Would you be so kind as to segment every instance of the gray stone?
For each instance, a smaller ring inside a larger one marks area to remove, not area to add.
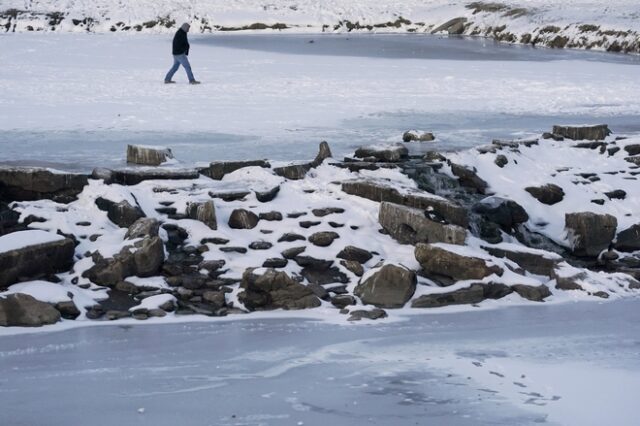
[[[169,148],[134,145],[127,145],[127,163],[152,166],[158,166],[170,159],[175,158]]]
[[[255,194],[258,201],[264,203],[269,202],[276,198],[276,197],[280,190],[280,186],[277,186],[269,190],[263,191],[255,191]]]
[[[501,154],[501,155],[496,156],[496,158],[494,161],[494,162],[498,167],[503,168],[508,164],[508,160],[506,156]]]
[[[427,142],[434,141],[435,137],[433,133],[427,132],[420,134],[415,131],[406,131],[403,135],[403,142],[407,143],[410,142]]]
[[[302,253],[306,250],[306,247],[302,246],[298,247],[293,247],[285,250],[280,254],[286,259],[294,259],[296,258]]]
[[[339,252],[336,257],[342,259],[350,261],[356,261],[362,264],[366,263],[374,256],[369,251],[353,246],[347,246]]]
[[[231,213],[229,220],[229,226],[233,229],[252,229],[256,227],[260,218],[257,215],[250,211],[243,209],[236,209]]]
[[[546,298],[552,295],[549,289],[546,285],[534,286],[518,284],[516,285],[512,285],[511,288],[519,295],[523,298],[533,301],[540,302],[544,301],[545,297]]]
[[[573,126],[553,126],[552,134],[558,135],[571,140],[590,140],[594,141],[603,140],[612,133],[606,124],[601,125],[577,127]]]
[[[14,167],[0,166],[0,201],[10,202],[17,201],[28,201],[44,199],[49,199],[61,203],[67,203],[74,201],[88,183],[88,175],[58,172],[43,168],[25,167]]]
[[[374,158],[378,161],[383,162],[398,162],[408,157],[408,150],[403,144],[395,144],[397,145],[361,147],[355,151],[355,156],[359,158]]]
[[[552,253],[545,254],[536,252],[532,250],[527,251],[525,248],[523,251],[510,250],[500,247],[481,247],[493,256],[501,258],[506,258],[512,261],[525,270],[533,274],[548,276],[552,276],[556,267],[563,259],[559,256]]]
[[[270,269],[261,275],[255,275],[253,269],[248,269],[243,275],[241,287],[244,290],[238,294],[238,299],[249,311],[262,310],[285,309],[303,309],[312,308],[320,306],[321,302],[310,289],[289,277],[286,273],[277,271]]]
[[[111,170],[101,169],[100,175],[110,178],[104,182],[110,184],[118,184],[127,186],[136,185],[144,181],[155,180],[189,180],[198,179],[199,175],[198,171],[194,169],[179,169],[155,167],[153,168],[130,168]]]
[[[340,264],[355,275],[359,277],[361,277],[364,273],[364,269],[361,263],[358,262],[354,260],[341,260]]]
[[[301,241],[305,241],[306,239],[305,237],[299,234],[293,233],[285,233],[285,234],[281,236],[278,240],[278,242],[292,242],[300,240]]]
[[[283,217],[282,213],[275,211],[270,211],[272,212],[261,213],[259,214],[259,218],[260,220],[273,221],[282,221]]]
[[[59,321],[61,317],[61,313],[49,304],[37,300],[31,296],[26,294],[17,293],[4,296],[0,296],[0,326],[6,326],[36,327],[44,325],[53,324]]]
[[[386,308],[399,308],[404,306],[407,301],[411,299],[416,290],[417,280],[416,274],[412,271],[405,268],[390,264],[382,266],[382,267],[371,275],[365,280],[359,283],[355,289],[355,295],[359,297],[366,304],[372,304],[377,307]]]
[[[96,206],[101,210],[106,212],[109,219],[115,224],[122,228],[129,228],[139,219],[145,217],[144,212],[137,206],[132,206],[128,201],[124,200],[117,203],[101,197],[98,197],[95,202]]]
[[[67,301],[63,302],[60,302],[55,305],[55,309],[59,311],[62,318],[66,319],[75,320],[81,313],[73,301]]]
[[[457,17],[459,18],[454,18],[442,24],[431,31],[432,34],[435,34],[444,31],[448,32],[450,34],[461,34],[460,29],[460,25],[464,29],[464,25],[467,21],[467,18],[463,17]]]
[[[43,276],[67,271],[72,267],[75,248],[73,240],[66,238],[56,241],[28,246],[0,253],[0,288],[6,287],[19,281],[23,281]]]
[[[616,240],[615,246],[616,250],[627,252],[632,252],[640,250],[640,224],[636,224],[618,233]]]
[[[562,188],[554,184],[547,184],[540,187],[528,187],[524,189],[540,202],[547,205],[552,205],[556,204],[560,202],[564,199],[565,194]]]
[[[351,312],[348,321],[359,321],[363,319],[367,319],[374,320],[385,318],[387,317],[387,313],[382,309],[378,308],[375,308],[371,310],[356,310]]]
[[[412,308],[433,308],[453,305],[470,304],[475,304],[487,299],[500,299],[514,292],[510,287],[500,283],[473,283],[470,287],[457,290],[447,293],[438,293],[420,296],[412,302]]]
[[[393,238],[404,244],[415,244],[420,242],[427,243],[436,243],[441,242],[462,245],[466,239],[466,230],[459,226],[438,222],[429,218],[425,211],[392,203],[382,202],[380,206],[379,215],[379,220],[380,224],[389,234]]]
[[[492,196],[484,199],[473,205],[473,211],[479,214],[487,220],[497,224],[504,230],[508,232],[520,224],[529,221],[529,216],[523,207],[514,201],[496,196]]]
[[[459,165],[454,163],[450,163],[452,174],[457,177],[460,185],[467,188],[472,189],[476,192],[480,194],[487,194],[488,186],[487,182],[480,178],[477,174],[475,168],[471,169],[465,166]]]
[[[343,309],[347,307],[348,306],[354,305],[356,304],[356,300],[353,296],[346,294],[338,294],[340,295],[333,296],[330,300],[332,305],[339,309]]]
[[[333,214],[341,214],[345,212],[346,211],[342,208],[332,207],[326,207],[328,208],[313,209],[312,212],[316,217],[324,217]]]
[[[288,260],[283,258],[270,258],[266,260],[263,263],[262,267],[269,268],[276,268],[274,269],[282,268],[286,267],[288,263]]]
[[[270,249],[273,245],[273,244],[267,241],[255,241],[249,244],[249,248],[253,250],[266,250]]]
[[[369,180],[354,180],[342,182],[342,191],[348,194],[362,197],[371,200],[379,202],[387,202],[429,211],[434,213],[448,222],[466,228],[469,224],[468,214],[465,208],[451,201],[422,192],[405,193],[401,193],[395,188],[381,181]]]
[[[330,158],[332,155],[329,146],[327,142],[322,142],[319,147],[319,151],[315,158],[312,162],[300,164],[296,164],[275,168],[273,169],[276,174],[291,180],[299,180],[304,178],[309,170],[310,170],[321,165],[325,159]]]
[[[617,225],[617,221],[616,217],[606,214],[597,214],[590,212],[580,212],[578,213],[570,213],[565,215],[565,224],[569,234],[569,239],[572,249],[573,255],[585,257],[597,257],[604,250],[608,248],[615,236]]]
[[[455,281],[466,280],[479,280],[484,278],[493,274],[500,276],[504,273],[503,269],[496,265],[488,265],[485,259],[469,256],[461,255],[445,249],[428,244],[417,244],[415,251],[415,256],[418,261],[427,275],[434,278],[443,277],[448,277]]]
[[[209,167],[200,170],[200,173],[214,180],[220,180],[227,174],[229,174],[237,170],[248,167],[255,167],[270,168],[270,164],[264,160],[252,160],[250,161],[238,161],[216,162],[210,163]]]
[[[319,232],[313,234],[309,237],[309,241],[313,244],[320,247],[327,247],[331,245],[335,239],[339,239],[339,234],[332,232]]]
[[[160,223],[156,219],[150,218],[140,218],[130,226],[125,235],[125,239],[129,239],[130,240],[140,238],[149,237],[153,237],[158,236]]]
[[[191,219],[199,221],[203,223],[213,230],[217,230],[217,221],[215,207],[213,201],[209,200],[204,202],[189,202],[187,205],[187,210],[186,215]]]

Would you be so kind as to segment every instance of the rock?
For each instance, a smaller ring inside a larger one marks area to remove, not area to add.
[[[397,189],[382,181],[370,180],[355,180],[342,182],[342,191],[348,194],[357,196],[378,202],[387,202],[402,205],[419,209],[431,211],[444,219],[448,222],[465,228],[469,225],[469,221],[467,211],[464,207],[443,198],[437,197],[424,192],[404,193],[400,193]]]
[[[358,262],[354,260],[343,260],[339,263],[355,275],[359,277],[361,277],[364,273],[364,269],[361,263]]]
[[[308,229],[308,228],[320,225],[322,223],[319,221],[302,221],[298,224],[303,228]]]
[[[561,290],[568,291],[573,290],[577,290],[584,291],[584,288],[578,282],[587,278],[587,273],[579,273],[571,276],[565,276],[555,275],[556,284],[555,288]]]
[[[547,184],[540,187],[528,187],[524,189],[540,202],[547,205],[553,205],[560,202],[564,199],[565,194],[562,188],[554,184]]]
[[[311,210],[315,217],[324,217],[333,214],[341,214],[345,212],[346,211],[342,208],[330,207],[326,208],[316,209]]]
[[[67,301],[63,302],[60,302],[55,305],[55,309],[59,312],[62,318],[71,320],[75,320],[81,313],[73,301]]]
[[[136,185],[144,181],[153,180],[187,180],[198,179],[199,175],[198,171],[194,169],[185,169],[159,168],[130,168],[111,170],[102,169],[98,172],[94,171],[94,175],[103,178],[107,184],[118,184],[127,186]]]
[[[523,247],[521,252],[513,249],[509,249],[502,247],[483,247],[483,249],[493,256],[501,258],[506,258],[514,262],[526,271],[536,275],[553,276],[553,272],[559,263],[563,261],[562,257],[554,253],[546,252],[540,250]]]
[[[135,295],[141,292],[141,290],[134,284],[127,281],[120,281],[115,285],[115,289],[122,292],[133,295]]]
[[[326,141],[324,141],[320,143],[319,147],[319,151],[315,158],[311,163],[312,167],[317,167],[321,165],[324,161],[324,160],[332,157],[332,153],[328,144]]]
[[[502,168],[506,165],[508,164],[508,160],[506,156],[501,154],[501,155],[496,156],[496,158],[494,161],[494,162],[498,167]]]
[[[117,203],[101,197],[98,197],[95,202],[96,206],[102,211],[106,211],[109,219],[115,224],[122,228],[129,228],[139,219],[145,217],[144,212],[137,206],[132,206],[128,201],[124,200]]]
[[[353,296],[346,294],[340,294],[342,295],[337,295],[332,297],[330,300],[332,305],[339,309],[343,309],[347,307],[348,306],[354,305],[356,304],[356,300]]]
[[[311,290],[314,294],[316,296],[320,299],[323,300],[329,300],[330,298],[328,291],[325,288],[318,284],[313,283],[309,283],[306,287]]]
[[[313,244],[320,247],[327,247],[331,245],[335,239],[339,239],[340,235],[334,232],[319,232],[313,234],[309,237],[309,241]]]
[[[199,221],[203,223],[211,229],[213,230],[217,230],[217,223],[215,207],[213,201],[209,200],[204,202],[189,202],[187,205],[187,210],[186,215],[191,219]]]
[[[342,259],[350,261],[356,261],[362,264],[366,263],[374,256],[368,251],[357,247],[351,246],[347,246],[339,252],[336,257]]]
[[[202,295],[202,300],[213,307],[215,309],[219,309],[225,307],[226,305],[225,293],[220,291],[204,291]]]
[[[568,238],[574,255],[584,257],[597,257],[601,251],[607,249],[615,236],[617,225],[617,220],[614,216],[606,214],[597,214],[590,212],[581,212],[577,213],[570,213],[565,215],[565,225],[568,232]]]
[[[403,135],[403,142],[407,143],[415,141],[422,142],[427,142],[434,141],[435,137],[433,133],[427,132],[420,134],[416,131],[406,131]]]
[[[252,229],[256,227],[260,218],[252,212],[244,209],[235,209],[231,214],[229,220],[229,226],[233,229]]]
[[[640,144],[632,144],[624,147],[624,150],[629,154],[627,155],[634,156],[640,154]]]
[[[220,180],[227,174],[229,174],[237,170],[248,167],[254,167],[271,168],[270,164],[264,160],[254,160],[250,161],[238,161],[216,162],[211,162],[208,168],[200,169],[199,173],[203,175],[215,180]]]
[[[382,309],[376,308],[369,311],[367,310],[356,310],[351,312],[348,321],[359,321],[363,319],[367,319],[374,320],[385,318],[387,317],[387,313]]]
[[[402,267],[390,264],[383,266],[378,270],[359,283],[355,289],[355,295],[359,297],[366,304],[372,304],[377,307],[386,308],[398,308],[403,307],[406,302],[411,299],[416,289],[417,282],[417,278],[414,272]]]
[[[152,309],[147,312],[148,317],[164,317],[167,315],[165,311],[161,309]]]
[[[6,203],[0,202],[0,236],[13,232],[25,230],[27,229],[27,225],[19,223],[20,213],[14,210],[12,206],[10,206]]]
[[[248,250],[246,249],[248,248],[233,246],[235,247],[220,247],[219,250],[224,253],[233,253],[246,254]]]
[[[296,258],[307,249],[303,246],[300,247],[295,247],[288,249],[284,250],[281,254],[285,259],[294,259]]]
[[[166,312],[172,312],[175,310],[176,306],[176,301],[172,299],[173,300],[168,300],[162,304],[158,306],[158,308]]]
[[[74,201],[88,183],[88,175],[65,173],[43,168],[0,166],[0,201],[8,202],[19,201],[28,201],[44,199],[49,199],[61,203],[67,203]]]
[[[255,194],[258,201],[264,203],[269,202],[275,199],[280,190],[280,186],[278,186],[266,191],[255,191]]]
[[[555,125],[553,128],[552,134],[559,135],[565,138],[573,140],[591,140],[595,141],[604,139],[611,134],[611,132],[607,125],[585,126],[580,127],[568,126],[559,126]]]
[[[225,245],[229,243],[229,240],[227,239],[216,237],[212,237],[214,238],[205,238],[201,239],[200,243],[204,245],[204,244]]]
[[[514,201],[496,196],[490,196],[473,205],[473,211],[479,214],[488,221],[498,224],[502,229],[508,232],[517,227],[520,224],[529,221],[529,216],[523,207]]]
[[[627,194],[626,191],[622,190],[614,190],[612,191],[603,193],[611,200],[614,199],[618,199],[623,200],[625,199]]]
[[[451,168],[452,174],[458,178],[460,185],[467,188],[474,189],[476,193],[482,194],[487,194],[488,185],[485,181],[478,176],[475,169],[470,169],[464,166],[459,165],[451,162]]]
[[[262,310],[285,309],[303,309],[312,308],[320,306],[321,302],[313,293],[310,289],[289,277],[285,272],[278,272],[270,269],[261,275],[255,275],[253,269],[248,269],[243,275],[242,284],[239,286],[244,290],[238,294],[238,299],[249,311]]]
[[[431,33],[434,34],[444,31],[447,31],[448,33],[453,35],[462,33],[464,28],[464,24],[467,22],[467,18],[463,17],[458,17],[460,18],[455,18],[448,21],[432,30]]]
[[[250,191],[222,191],[218,192],[210,191],[209,194],[210,197],[215,199],[218,198],[226,202],[239,201],[245,201],[245,199],[250,193]]]
[[[0,296],[0,326],[6,326],[36,327],[44,325],[53,324],[60,320],[61,316],[60,312],[49,304],[37,300],[31,296],[26,294],[17,293],[4,296]]]
[[[270,211],[272,212],[260,213],[259,216],[259,220],[274,221],[282,221],[283,217],[282,213],[275,211]]]
[[[503,269],[496,265],[488,265],[485,259],[458,254],[441,247],[421,243],[416,246],[415,252],[415,256],[426,274],[431,277],[447,277],[455,281],[466,280],[479,280],[484,278],[493,274],[500,276],[504,273]]]
[[[267,241],[256,241],[249,244],[249,248],[253,250],[266,250],[270,249],[273,245],[273,244]]]
[[[198,269],[203,270],[205,270],[210,274],[218,271],[225,266],[226,262],[225,260],[209,260],[201,262],[198,266]]]
[[[527,285],[517,284],[510,287],[519,295],[523,298],[533,301],[540,302],[544,301],[545,297],[546,298],[552,295],[549,289],[546,285],[535,286],[531,286]]]
[[[288,260],[283,258],[269,258],[263,262],[262,267],[267,268],[276,268],[274,269],[282,268],[286,267],[288,263]]]
[[[332,156],[329,146],[326,142],[322,142],[319,147],[319,151],[315,159],[311,163],[295,164],[273,169],[276,174],[291,180],[299,180],[304,178],[308,171],[322,164],[325,159]]]
[[[394,144],[396,145],[380,146],[360,147],[355,152],[355,157],[362,158],[374,158],[378,161],[383,162],[398,162],[408,157],[408,150],[403,144]]]
[[[638,166],[640,166],[640,155],[637,156],[627,157],[626,156],[625,161],[626,161],[634,164]]]
[[[293,233],[284,233],[278,240],[278,242],[292,242],[300,240],[301,241],[305,241],[306,239],[305,237],[299,234]]]
[[[443,223],[432,220],[425,214],[425,211],[392,203],[382,202],[380,206],[379,215],[379,221],[381,226],[395,239],[404,244],[415,244],[419,242],[430,243],[444,242],[454,244],[464,244],[466,237],[466,230],[460,226]]]
[[[140,164],[140,165],[157,166],[168,161],[169,159],[173,159],[174,157],[170,149],[165,147],[156,147],[137,145],[127,145],[127,163]]]
[[[513,291],[507,286],[503,284],[493,283],[486,284],[480,283],[475,283],[467,288],[457,290],[447,293],[439,293],[424,295],[412,301],[412,308],[430,308],[466,304],[475,304],[487,299],[499,299],[509,294]]]
[[[627,252],[632,252],[640,250],[640,223],[634,225],[629,228],[618,233],[616,240],[615,246],[616,250]]]
[[[0,236],[0,288],[6,287],[17,282],[37,278],[48,275],[67,271],[72,267],[75,250],[75,245],[72,239],[37,230],[27,230]],[[23,242],[34,240],[32,245],[22,246]]]
[[[156,219],[150,218],[141,218],[137,220],[130,226],[125,235],[125,239],[133,240],[134,239],[148,237],[153,237],[158,236],[159,232],[160,223]]]

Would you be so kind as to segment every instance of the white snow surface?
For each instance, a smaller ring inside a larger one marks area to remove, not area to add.
[[[64,239],[64,237],[53,232],[49,232],[38,230],[29,230],[25,231],[21,231],[12,233],[6,235],[0,236],[0,254],[10,251],[27,247],[59,241]]]

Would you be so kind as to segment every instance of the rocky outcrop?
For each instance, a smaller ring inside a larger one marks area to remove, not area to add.
[[[253,160],[251,161],[237,161],[217,162],[213,162],[206,168],[200,169],[199,172],[205,176],[215,180],[221,180],[224,176],[242,168],[251,167],[271,168],[270,164],[264,160]]]
[[[552,134],[558,135],[571,140],[584,140],[601,141],[611,134],[611,131],[606,124],[601,125],[589,126],[582,126],[578,127],[572,126],[553,126]]]
[[[96,206],[101,210],[106,212],[109,219],[115,224],[123,228],[128,228],[132,225],[139,219],[146,216],[139,206],[132,206],[126,199],[117,203],[107,199],[100,197],[95,200]]]
[[[391,264],[386,264],[359,283],[355,290],[355,295],[361,298],[363,303],[373,305],[380,308],[399,308],[404,306],[411,298],[416,290],[417,280],[416,274],[412,271],[405,268]]]
[[[556,204],[560,202],[564,199],[565,194],[562,188],[554,184],[547,184],[540,187],[528,187],[524,189],[541,203],[548,205],[552,205]]]
[[[314,308],[320,306],[321,302],[314,294],[313,291],[289,277],[285,272],[279,272],[272,269],[267,270],[264,274],[259,275],[255,274],[253,269],[248,269],[243,275],[241,287],[244,290],[238,294],[238,299],[249,311],[263,310],[284,309],[288,310]]]
[[[446,293],[437,293],[420,296],[412,302],[412,308],[433,308],[453,305],[472,304],[479,303],[487,299],[499,299],[513,292],[511,288],[503,284],[495,283],[474,283],[471,286]]]
[[[640,224],[636,224],[622,231],[617,235],[615,244],[615,248],[620,251],[627,252],[632,252],[640,250]]]
[[[0,288],[5,287],[20,281],[24,281],[66,271],[72,267],[75,248],[73,240],[42,231],[31,231],[17,232],[0,237]],[[45,242],[35,242],[29,245],[21,246],[21,242],[35,241],[34,236]],[[7,250],[6,247],[15,247]]]
[[[415,257],[422,267],[425,274],[444,284],[448,282],[443,282],[440,278],[444,277],[454,281],[467,280],[479,280],[494,274],[500,276],[504,273],[503,269],[496,265],[491,265],[487,260],[480,258],[456,253],[445,248],[429,244],[417,244],[415,251]]]
[[[199,221],[203,223],[213,230],[217,230],[217,223],[215,207],[213,201],[206,201],[204,202],[191,202],[187,204],[187,210],[186,215],[190,218]]]
[[[8,295],[4,297],[0,296],[0,326],[10,326],[35,327],[57,323],[61,318],[61,313],[49,304],[37,300],[30,295],[17,293]]]
[[[428,213],[422,210],[386,202],[382,202],[380,206],[379,215],[379,223],[392,237],[401,243],[405,244],[428,243],[436,243],[440,242],[454,244],[464,244],[466,237],[466,230],[459,226],[449,224],[430,219]]]
[[[138,145],[127,145],[127,163],[152,166],[158,166],[174,158],[170,148]]]
[[[371,146],[358,148],[355,152],[355,157],[365,159],[365,161],[371,161],[369,160],[384,162],[396,162],[400,161],[408,156],[408,150],[403,144],[395,144],[397,145],[381,146]]]
[[[47,199],[62,203],[68,203],[74,201],[88,183],[88,176],[80,174],[65,173],[43,168],[21,167],[9,167],[1,166],[0,171],[0,201],[8,202]]]
[[[565,224],[573,254],[584,257],[597,257],[601,252],[609,247],[615,236],[617,225],[617,221],[616,217],[606,214],[598,214],[590,212],[581,212],[577,213],[570,213],[565,215]]]
[[[417,192],[412,192],[402,193],[393,187],[383,181],[375,180],[353,180],[343,182],[341,188],[346,193],[379,202],[387,202],[429,211],[448,222],[466,228],[469,223],[467,210],[463,207],[451,201],[427,193]]]

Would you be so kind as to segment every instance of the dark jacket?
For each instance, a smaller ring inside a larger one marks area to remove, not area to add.
[[[188,55],[190,46],[187,38],[187,34],[183,29],[178,29],[173,39],[173,55]]]

